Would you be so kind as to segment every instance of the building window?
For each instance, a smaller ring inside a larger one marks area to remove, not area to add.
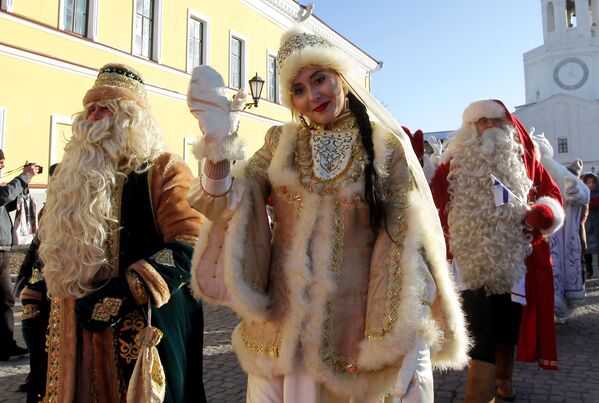
[[[243,41],[240,39],[232,36],[230,39],[230,87],[237,88],[241,88],[243,80],[243,51],[244,53],[243,45]]]
[[[154,0],[137,0],[136,3],[134,29],[134,52],[139,55],[149,58],[153,58],[153,42],[154,20]]]
[[[63,19],[64,29],[83,36],[87,36],[88,26],[87,25],[88,18],[89,2],[86,0],[64,0]]]
[[[279,87],[277,70],[276,61],[276,56],[268,54],[268,100],[274,102],[279,102]]]
[[[188,46],[188,71],[192,70],[196,67],[205,64],[205,40],[206,24],[205,22],[194,17],[189,17]]]
[[[567,138],[558,138],[558,153],[567,153],[568,151],[568,143]]]

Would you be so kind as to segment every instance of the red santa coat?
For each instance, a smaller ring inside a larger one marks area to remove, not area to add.
[[[532,180],[533,186],[528,196],[528,201],[534,203],[544,203],[548,198],[555,200],[549,206],[554,216],[555,225],[543,233],[537,232],[533,235],[532,252],[525,260],[527,270],[526,275],[526,295],[527,305],[523,306],[516,359],[526,362],[533,362],[537,361],[542,368],[550,370],[557,370],[557,352],[556,333],[554,319],[554,296],[551,257],[548,243],[545,236],[559,228],[559,220],[563,221],[563,204],[560,192],[558,187],[542,165],[536,160],[533,143],[525,128],[514,116],[510,114],[502,103],[496,101],[502,106],[507,117],[519,131],[521,143],[525,151],[523,157],[528,177]],[[447,206],[449,202],[448,183],[447,176],[451,168],[451,160],[438,166],[430,185],[434,200],[438,210],[446,239],[448,251],[447,257],[452,257],[449,247],[449,234]]]

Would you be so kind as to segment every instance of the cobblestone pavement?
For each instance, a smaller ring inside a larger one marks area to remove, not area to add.
[[[587,281],[587,296],[585,301],[570,311],[567,323],[557,326],[560,369],[554,372],[541,370],[536,364],[515,363],[514,382],[517,389],[517,402],[543,403],[552,402],[599,402],[599,366],[595,361],[599,355],[599,279],[595,278]],[[205,305],[204,380],[208,401],[216,403],[243,402],[246,388],[246,376],[240,368],[230,345],[230,334],[237,321],[234,315],[225,308]],[[23,382],[28,370],[27,357],[0,363],[0,402],[25,402],[25,394],[16,392],[17,387]],[[463,401],[466,371],[450,371],[445,373],[435,372],[435,403],[454,403]],[[16,335],[20,337],[20,309],[17,305],[17,324]]]

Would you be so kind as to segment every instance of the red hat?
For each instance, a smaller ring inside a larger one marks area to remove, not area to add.
[[[504,118],[512,123],[518,132],[521,145],[523,146],[524,150],[523,160],[529,177],[532,178],[532,171],[535,164],[536,158],[534,150],[534,145],[530,136],[523,124],[512,114],[509,111],[502,101],[495,99],[486,99],[473,102],[463,111],[463,124],[473,123],[482,118]]]

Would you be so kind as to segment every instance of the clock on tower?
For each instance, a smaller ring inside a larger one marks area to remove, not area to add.
[[[589,69],[586,63],[581,59],[577,57],[569,57],[562,60],[555,65],[553,72],[553,78],[556,84],[561,88],[565,90],[575,90],[582,87],[587,82],[589,75]]]

